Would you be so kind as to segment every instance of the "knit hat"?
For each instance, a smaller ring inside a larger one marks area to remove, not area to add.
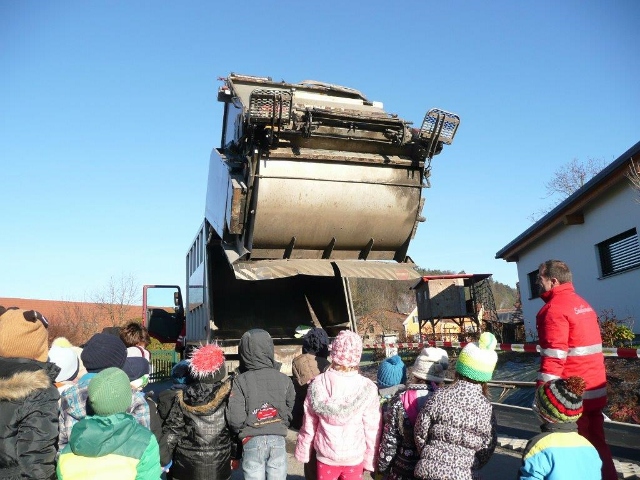
[[[33,310],[25,310],[14,307],[7,309],[0,307],[0,356],[7,358],[26,358],[46,362],[48,355],[48,322],[42,314]]]
[[[338,365],[349,367],[354,367],[359,365],[361,358],[363,346],[361,337],[353,331],[347,330],[341,330],[330,346],[331,358],[332,362]]]
[[[131,382],[132,381],[137,380],[150,373],[150,364],[145,358],[141,357],[127,357],[123,366],[122,369],[127,375]]]
[[[406,366],[399,355],[394,355],[385,359],[380,365],[377,372],[377,383],[379,388],[389,388],[406,382]]]
[[[192,353],[189,364],[190,372],[194,379],[207,383],[216,383],[222,381],[226,375],[226,371],[224,353],[221,347],[216,344],[207,344],[197,349]]]
[[[98,372],[107,368],[112,367],[123,368],[127,355],[127,351],[125,346],[119,337],[111,334],[103,333],[97,333],[91,337],[85,345],[81,354],[81,359],[85,367],[88,372]]]
[[[440,383],[444,381],[444,372],[448,367],[448,353],[443,349],[435,347],[428,347],[423,349],[416,359],[412,371],[412,375],[418,378],[435,382]]]
[[[535,397],[536,411],[542,420],[548,423],[564,423],[577,421],[583,412],[582,396],[586,385],[584,380],[580,377],[575,376],[567,379],[556,379],[549,381],[537,388]]]
[[[497,343],[495,336],[489,332],[485,332],[481,334],[478,343],[468,343],[462,350],[456,363],[456,371],[461,375],[472,380],[480,382],[486,382],[491,380],[494,368],[497,362],[497,354],[495,350]]]
[[[178,384],[182,385],[186,384],[187,380],[189,376],[189,362],[186,360],[182,360],[172,367],[171,372],[171,377],[174,384]]]
[[[321,328],[313,328],[307,332],[303,338],[302,351],[304,353],[308,353],[327,358],[329,354],[328,346],[329,344],[329,338],[325,330]]]
[[[130,407],[132,403],[132,391],[127,373],[118,368],[110,367],[104,369],[93,377],[89,383],[88,390],[88,400],[94,413],[101,416],[106,416],[121,413],[125,413]]]
[[[49,356],[49,361],[57,365],[60,369],[60,371],[56,377],[56,382],[60,382],[72,380],[77,377],[79,370],[79,360],[75,351],[70,347],[63,347],[52,345],[49,351],[48,358]]]

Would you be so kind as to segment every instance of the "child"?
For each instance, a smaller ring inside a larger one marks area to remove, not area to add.
[[[231,388],[231,379],[226,377],[225,359],[221,348],[213,343],[199,348],[193,352],[189,364],[190,371],[185,389],[176,391],[176,397],[163,426],[163,438],[160,445],[165,444],[170,457],[161,459],[162,464],[166,465],[173,459],[171,474],[173,479],[199,479],[226,480],[231,477],[231,460],[234,447],[232,436],[225,417],[225,410]]]
[[[325,330],[321,328],[309,328],[303,336],[302,354],[294,358],[292,362],[293,381],[296,394],[295,401],[293,409],[291,426],[296,429],[300,429],[303,421],[304,407],[304,402],[308,391],[308,387],[315,377],[326,370],[331,365],[328,359],[329,353],[329,338]],[[304,464],[304,469],[305,479],[310,480],[315,480],[317,477],[315,452],[313,450],[310,455],[310,461]]]
[[[378,459],[378,471],[388,475],[389,480],[399,480],[414,479],[414,468],[419,458],[416,452],[414,436],[414,427],[419,411],[433,392],[437,390],[444,381],[445,371],[448,367],[448,357],[446,351],[439,348],[428,347],[423,349],[416,359],[411,371],[412,382],[407,386],[405,391],[400,392],[391,399],[384,415],[383,430]]]
[[[377,372],[377,383],[380,400],[384,413],[385,407],[389,400],[400,390],[404,389],[407,376],[406,370],[406,366],[399,355],[394,355],[385,359],[380,365]]]
[[[462,350],[456,363],[456,380],[453,384],[436,390],[422,408],[416,421],[414,438],[420,458],[414,470],[415,477],[420,479],[441,480],[453,478],[462,480],[475,478],[478,470],[488,462],[495,449],[497,441],[496,422],[491,403],[487,397],[488,389],[486,383],[491,379],[497,360],[495,349],[497,342],[493,334],[484,331],[477,343],[469,343]]]
[[[91,337],[82,350],[81,359],[87,371],[76,383],[67,389],[61,394],[59,422],[59,445],[60,451],[68,443],[73,425],[87,416],[93,414],[87,402],[89,383],[96,374],[109,367],[123,368],[127,359],[127,349],[119,337],[106,333],[98,333]],[[133,401],[127,411],[142,425],[148,428],[150,427],[150,417],[149,408],[143,393],[130,388],[133,396]]]
[[[298,429],[302,426],[303,406],[309,385],[316,376],[323,372],[329,367],[330,363],[328,359],[329,352],[328,348],[329,340],[327,333],[321,328],[312,328],[307,331],[303,338],[302,350],[302,354],[294,358],[292,362],[292,369],[294,386],[296,393],[295,401],[293,409],[291,427]]]
[[[75,351],[71,348],[52,345],[48,352],[49,361],[57,365],[60,369],[60,371],[56,377],[55,384],[59,392],[61,393],[72,385],[77,381],[80,365],[78,357]]]
[[[0,479],[13,478],[54,479],[55,475],[56,446],[58,433],[58,405],[59,393],[53,383],[59,370],[53,363],[47,362],[48,344],[48,322],[40,313],[30,310],[0,307],[0,432]]]
[[[73,426],[69,442],[61,452],[58,462],[57,473],[60,480],[73,479],[112,478],[120,480],[159,479],[161,470],[158,444],[153,434],[146,428],[137,423],[133,417],[126,413],[132,402],[131,387],[126,373],[118,368],[111,367],[101,371],[93,377],[88,387],[88,400],[95,415],[85,417]]]
[[[291,414],[295,398],[295,392],[291,379],[279,371],[279,364],[275,361],[273,340],[267,331],[260,329],[252,329],[242,335],[238,349],[240,359],[239,374],[234,378],[232,390],[228,401],[227,416],[230,427],[243,443],[242,468],[245,480],[264,479],[266,474],[267,480],[284,480],[287,475],[287,456],[285,448],[285,439],[291,419]]]
[[[137,322],[131,322],[120,328],[119,334],[120,338],[128,349],[134,349],[138,351],[140,355],[150,362],[150,353],[147,349],[150,342],[150,337],[148,331],[144,326]],[[130,351],[127,356],[135,356]]]
[[[311,450],[315,449],[317,457],[317,468],[318,478],[325,480],[334,480],[340,478],[347,480],[361,479],[364,469],[372,473],[380,434],[381,412],[377,388],[373,382],[360,374],[358,368],[362,353],[362,339],[352,331],[342,330],[330,347],[332,364],[330,368],[316,377],[310,386],[304,406],[304,422],[299,432],[294,456],[302,463],[308,462]]]
[[[578,478],[582,480],[593,480],[600,479],[602,462],[596,449],[587,439],[578,434],[577,421],[583,411],[582,396],[586,385],[584,379],[575,376],[567,379],[554,379],[536,389],[536,405],[534,409],[542,421],[541,433],[529,441],[523,453],[523,460],[519,478],[523,480],[530,479],[560,480],[570,478]]]

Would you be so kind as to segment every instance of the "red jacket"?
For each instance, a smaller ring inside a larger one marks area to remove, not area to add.
[[[537,381],[538,385],[555,378],[567,378],[571,376],[580,376],[586,381],[586,389],[583,396],[584,410],[602,409],[606,404],[606,376],[602,346],[602,342],[597,315],[591,306],[582,298],[576,294],[572,283],[564,283],[546,292],[542,293],[541,297],[545,303],[536,316],[536,323],[541,351],[541,363]]]

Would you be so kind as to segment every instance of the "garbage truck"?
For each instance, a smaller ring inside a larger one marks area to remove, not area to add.
[[[407,253],[423,215],[423,189],[429,186],[432,159],[454,140],[460,121],[458,115],[436,108],[427,111],[419,128],[384,110],[382,102],[368,100],[359,90],[309,79],[295,83],[233,73],[222,79],[217,98],[223,105],[221,143],[210,154],[204,218],[186,255],[186,302],[178,285],[144,286],[143,305],[145,321],[151,335],[163,341],[172,341],[182,334],[184,347],[215,341],[232,351],[245,331],[259,327],[271,333],[284,372],[290,367],[291,359],[300,352],[300,340],[296,340],[296,328],[301,325],[322,327],[333,337],[343,328],[356,329],[349,278],[412,280],[420,277]],[[151,296],[162,292],[171,304],[163,305]]]

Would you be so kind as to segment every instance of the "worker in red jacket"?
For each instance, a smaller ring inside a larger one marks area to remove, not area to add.
[[[606,374],[602,349],[602,343],[597,314],[585,300],[576,294],[572,281],[572,274],[567,264],[558,260],[549,260],[539,265],[538,280],[540,296],[545,303],[536,316],[536,325],[539,338],[541,361],[537,382],[537,387],[552,379],[562,378],[566,379],[572,376],[582,377],[587,384],[583,396],[583,414],[577,422],[579,433],[590,441],[598,451],[603,463],[602,470],[602,480],[616,480],[617,475],[610,450],[605,440],[603,409],[607,402]]]

